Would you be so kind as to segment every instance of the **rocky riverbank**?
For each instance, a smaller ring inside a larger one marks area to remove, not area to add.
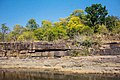
[[[87,56],[75,57],[71,57],[55,58],[28,58],[22,59],[11,57],[12,58],[8,57],[10,58],[4,57],[0,57],[0,68],[3,69],[30,69],[45,70],[49,71],[64,72],[81,73],[109,73],[114,74],[112,73],[119,74],[120,74],[120,55],[114,56],[110,55],[112,56]]]

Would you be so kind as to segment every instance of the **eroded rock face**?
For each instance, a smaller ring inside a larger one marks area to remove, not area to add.
[[[43,42],[17,42],[13,43],[5,42],[1,42],[0,45],[0,49],[1,51],[0,56],[6,56],[7,54],[8,58],[10,56],[21,56],[19,55],[33,56],[48,57],[60,57],[65,56],[67,55],[66,51],[71,49],[75,47],[74,46],[70,44],[62,43],[57,43]]]
[[[6,42],[1,42],[0,45],[0,56],[16,57],[22,56],[27,57],[33,57],[31,56],[36,57],[61,57],[69,55],[68,53],[73,51],[71,50],[80,50],[78,51],[82,53],[82,50],[79,43],[77,43],[77,46],[76,44],[72,44],[72,42],[55,43],[47,42],[16,42],[12,43]],[[108,42],[110,43],[105,43],[100,46],[98,50],[93,50],[95,51],[91,53],[93,54],[108,55],[119,55],[120,53],[120,43],[118,42]],[[79,44],[79,47],[78,45]]]
[[[120,43],[118,42],[108,42],[110,43],[105,43],[102,45],[101,46],[99,49],[99,51],[95,51],[94,54],[107,55],[120,55]]]

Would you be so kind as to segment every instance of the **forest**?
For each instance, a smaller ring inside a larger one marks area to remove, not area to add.
[[[67,40],[71,40],[86,41],[86,40],[90,42],[91,41],[96,39],[95,37],[99,36],[101,37],[105,36],[110,37],[108,36],[112,35],[116,36],[115,35],[119,36],[120,34],[120,18],[116,16],[110,15],[109,14],[107,9],[106,6],[104,6],[100,4],[92,4],[92,5],[85,8],[85,10],[78,9],[73,11],[68,17],[64,18],[60,18],[58,22],[52,22],[47,20],[43,20],[41,23],[41,26],[38,24],[34,18],[30,19],[29,20],[26,24],[26,26],[23,26],[19,24],[15,24],[13,28],[13,30],[9,30],[11,29],[3,23],[0,27],[0,42],[14,42],[23,41],[21,42],[28,41],[50,41]],[[93,37],[94,35],[94,39]]]

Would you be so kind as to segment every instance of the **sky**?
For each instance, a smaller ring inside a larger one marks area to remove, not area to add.
[[[48,20],[52,22],[55,22],[59,20],[59,18],[64,18],[70,15],[74,10],[79,9],[86,10],[84,9],[88,6],[91,6],[93,4],[99,3],[106,7],[109,13],[109,15],[112,15],[120,17],[120,0],[0,0],[0,25],[4,23],[9,27],[11,28],[9,29],[13,29],[13,26],[17,24],[19,24],[23,26],[27,26],[26,25],[29,19],[34,18],[39,25],[41,25],[41,21],[44,20]]]

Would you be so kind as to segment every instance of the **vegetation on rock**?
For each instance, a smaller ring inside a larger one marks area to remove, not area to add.
[[[62,39],[73,39],[76,37],[74,36],[85,35],[90,36],[94,34],[100,34],[104,35],[112,33],[110,34],[113,34],[118,35],[120,31],[120,19],[118,17],[114,16],[112,16],[108,15],[108,10],[107,12],[106,6],[102,6],[101,4],[93,4],[90,6],[85,8],[85,11],[87,14],[84,13],[84,10],[80,10],[80,9],[74,11],[66,18],[61,18],[60,17],[59,22],[55,22],[53,23],[47,20],[43,20],[42,23],[41,28],[38,24],[34,18],[33,20],[33,18],[28,21],[25,27],[22,26],[18,24],[15,25],[12,31],[9,31],[9,27],[8,27],[4,24],[1,25],[0,38],[1,36],[0,41],[28,41],[26,40],[33,41],[52,41]]]

